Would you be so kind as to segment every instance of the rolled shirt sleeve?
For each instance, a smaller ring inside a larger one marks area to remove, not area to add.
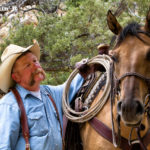
[[[76,74],[78,75],[72,80],[69,91],[69,101],[71,102],[73,99],[75,95],[81,86],[84,80],[82,76],[80,74]]]

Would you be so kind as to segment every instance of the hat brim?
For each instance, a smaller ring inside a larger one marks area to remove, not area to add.
[[[8,57],[0,66],[0,88],[3,92],[7,93],[9,89],[13,87],[15,84],[15,83],[12,78],[11,75],[12,68],[17,58],[25,52],[29,50],[30,51],[36,56],[39,61],[40,59],[40,48],[38,44],[39,43],[34,43],[34,45],[28,46],[29,47],[23,49],[21,52],[17,53],[14,54]]]

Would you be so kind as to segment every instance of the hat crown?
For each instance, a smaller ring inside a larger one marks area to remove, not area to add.
[[[1,58],[1,60],[2,62],[10,56],[15,54],[23,52],[25,49],[24,47],[23,49],[23,47],[12,44],[10,44],[10,45],[6,47],[6,48],[3,52]]]

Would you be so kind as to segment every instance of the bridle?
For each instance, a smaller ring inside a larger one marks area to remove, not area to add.
[[[114,62],[112,62],[111,65],[110,69],[111,85],[111,111],[112,125],[113,143],[115,147],[119,147],[121,138],[120,120],[121,117],[118,113],[117,116],[117,120],[116,118],[117,123],[117,127],[118,127],[117,131],[117,135],[118,137],[116,141],[116,135],[114,127],[113,114],[113,105],[115,101],[115,98],[119,96],[118,95],[120,92],[120,84],[123,79],[127,77],[133,76],[142,80],[147,84],[148,88],[148,93],[145,98],[144,103],[144,113],[147,113],[147,117],[149,126],[150,128],[150,78],[145,77],[142,75],[136,72],[127,72],[124,74],[119,78],[118,79],[114,73]],[[144,129],[140,126],[143,126],[143,124],[139,124],[139,126],[135,128],[137,133],[138,139],[136,139],[132,140],[132,132],[134,128],[135,127],[131,128],[131,130],[128,141],[130,146],[131,145],[137,143],[139,143],[141,146],[143,150],[146,150],[146,148],[143,143],[142,140],[140,133],[141,129],[142,130]],[[148,98],[148,102],[146,103],[145,103],[147,98]]]
[[[119,78],[118,79],[115,75],[114,78],[116,84],[116,88],[117,86],[118,88],[121,81],[122,80],[126,77],[133,76],[134,76],[142,80],[147,84],[148,88],[148,92],[150,93],[150,78],[148,78],[144,76],[143,75],[136,72],[127,72],[124,74]]]
[[[139,73],[135,72],[127,72],[125,73],[120,77],[119,78],[115,75],[114,70],[114,64],[113,60],[110,66],[110,70],[111,88],[111,109],[112,127],[112,131],[113,143],[115,147],[119,147],[121,140],[120,120],[120,118],[121,117],[118,113],[117,116],[117,120],[116,118],[117,124],[117,135],[116,134],[115,131],[113,118],[113,105],[115,101],[115,98],[118,97],[118,96],[120,92],[120,84],[121,82],[124,78],[133,76],[142,80],[145,82],[148,88],[148,92],[145,98],[144,103],[144,113],[147,113],[147,117],[149,126],[150,128],[150,78],[146,77],[143,75]],[[140,127],[144,124],[140,124],[136,129],[138,139],[132,140],[132,135],[133,127],[131,130],[128,141],[130,146],[136,143],[139,143],[142,149],[145,150],[146,150],[146,146],[143,143],[142,138],[139,131],[144,130]],[[149,43],[145,41],[138,35],[136,35],[137,38],[146,44],[150,45]],[[138,31],[138,33],[140,33],[144,34],[149,37],[150,37],[150,34],[146,32],[142,31]],[[147,103],[145,103],[147,98],[149,98],[148,99]],[[115,137],[117,136],[117,138]]]

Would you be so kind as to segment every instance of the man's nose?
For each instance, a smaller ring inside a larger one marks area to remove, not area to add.
[[[39,63],[38,62],[34,62],[33,64],[32,62],[32,66],[35,68],[40,68],[41,67]]]

